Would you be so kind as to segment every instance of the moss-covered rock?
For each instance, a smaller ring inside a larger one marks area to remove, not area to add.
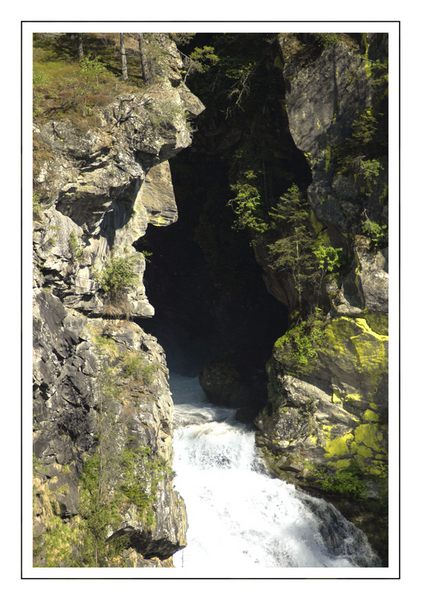
[[[276,344],[268,368],[270,403],[255,420],[258,428],[257,440],[270,470],[275,474],[301,486],[337,499],[359,500],[361,509],[375,498],[381,507],[386,507],[387,469],[387,339],[384,316],[367,313],[358,318],[342,317],[317,322],[319,342],[311,346],[311,354],[304,370],[300,366],[300,362],[292,359],[297,348],[306,347],[310,337],[303,323],[281,338],[284,342]],[[300,333],[307,338],[304,346],[295,339]],[[295,367],[297,376],[291,375]]]

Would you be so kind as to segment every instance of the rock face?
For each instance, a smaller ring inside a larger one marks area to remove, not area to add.
[[[382,65],[386,55],[385,40],[375,36],[365,36],[363,49],[351,38],[343,36],[310,52],[300,35],[286,34],[280,36],[283,71],[286,82],[286,107],[290,131],[297,147],[305,154],[312,173],[312,180],[307,192],[316,227],[324,230],[331,245],[342,247],[347,254],[345,264],[334,277],[327,278],[319,306],[329,307],[328,312],[316,311],[306,319],[297,321],[276,343],[268,365],[269,403],[256,419],[258,443],[272,472],[314,492],[326,495],[357,523],[365,528],[378,552],[387,561],[387,328],[388,293],[387,252],[381,222],[387,222],[387,178],[386,158],[379,149],[377,155],[361,133],[362,123],[376,123],[381,83],[373,74],[372,65]],[[292,280],[278,277],[267,266],[267,256],[257,244],[257,258],[264,267],[269,290],[293,311],[298,307]],[[374,166],[375,175],[370,182],[365,169]],[[372,235],[374,228],[382,238],[382,243]],[[355,139],[362,139],[360,149],[355,150]]]
[[[188,119],[204,110],[201,102],[187,90],[180,76],[181,61],[174,44],[163,35],[168,58],[165,69],[139,94],[121,96],[97,114],[102,126],[81,133],[70,121],[51,121],[35,126],[35,135],[49,151],[49,160],[42,161],[35,182],[39,204],[34,211],[34,560],[35,566],[128,566],[153,567],[172,566],[171,555],[186,544],[186,515],[183,501],[174,490],[172,480],[172,401],[164,352],[154,337],[148,335],[127,317],[148,317],[155,313],[145,294],[143,279],[146,258],[132,246],[144,234],[148,225],[166,226],[178,219],[168,159],[192,143]]]

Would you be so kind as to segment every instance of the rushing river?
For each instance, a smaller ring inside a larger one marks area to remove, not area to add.
[[[197,379],[174,374],[170,377],[175,406],[174,468],[177,475],[174,483],[186,502],[188,518],[187,547],[174,556],[175,566],[192,568],[209,567],[291,567],[351,567],[380,566],[378,561],[363,533],[348,521],[328,502],[308,496],[291,485],[266,475],[256,455],[253,431],[234,419],[234,410],[214,406],[207,401]]]

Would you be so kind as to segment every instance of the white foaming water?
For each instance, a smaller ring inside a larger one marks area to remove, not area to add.
[[[379,566],[379,562],[363,533],[348,521],[330,504],[321,499],[313,498],[280,480],[271,478],[263,472],[255,452],[254,432],[234,420],[234,410],[214,406],[209,404],[196,378],[171,375],[171,384],[175,405],[174,467],[176,474],[175,484],[186,503],[188,519],[187,547],[174,555],[174,566],[191,568],[210,567],[334,567]]]

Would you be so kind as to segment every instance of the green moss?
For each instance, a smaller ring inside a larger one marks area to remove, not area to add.
[[[315,161],[310,152],[304,152],[304,155],[307,161],[311,167],[314,166]]]
[[[367,324],[371,331],[381,335],[382,336],[388,336],[388,315],[381,313],[366,312],[368,313],[363,314]]]
[[[320,488],[326,492],[335,494],[348,496],[360,499],[366,497],[366,485],[362,479],[360,473],[355,468],[347,466],[347,468],[333,472],[324,469],[314,470],[313,477]]]
[[[337,470],[339,470],[348,469],[352,464],[352,459],[348,458],[346,459],[341,459],[334,461],[329,461],[327,464],[331,467]]]
[[[324,332],[324,322],[317,313],[305,321],[303,321],[294,326],[274,343],[275,357],[280,361],[287,371],[295,375],[305,373],[310,371],[313,363],[317,356],[325,341]]]
[[[152,456],[150,448],[146,447],[124,449],[121,458],[121,462],[123,477],[120,485],[120,489],[123,495],[123,500],[128,502],[136,506],[138,513],[138,517],[146,523],[149,527],[154,525],[155,519],[155,513],[153,508],[156,501],[159,482],[167,475],[171,473],[171,469],[163,460],[156,456]]]
[[[332,394],[332,400],[331,398],[332,403],[337,404],[342,404],[342,402],[341,397],[337,394],[335,390],[334,390]]]
[[[354,450],[358,451],[358,445],[362,445],[374,451],[372,452],[384,453],[384,434],[380,426],[376,423],[365,423],[360,425],[355,429],[354,436],[355,440],[353,446]]]
[[[357,335],[350,338],[353,344],[356,361],[356,369],[365,376],[370,386],[371,393],[375,393],[377,389],[379,381],[387,371],[388,362],[387,349],[381,338],[386,336],[373,335],[365,331]]]
[[[150,448],[144,446],[125,448],[111,456],[107,454],[107,446],[100,445],[95,453],[86,459],[81,477],[80,499],[81,529],[81,538],[83,550],[79,558],[81,566],[108,566],[110,561],[123,550],[128,541],[123,538],[113,540],[109,538],[111,532],[119,527],[129,506],[136,509],[136,518],[148,529],[154,526],[155,520],[154,505],[156,501],[159,482],[172,471],[160,457],[153,456]]]
[[[372,107],[366,108],[352,124],[352,138],[355,139],[358,144],[366,145],[373,141],[374,138],[377,131],[377,126],[378,124],[377,119],[373,113]]]
[[[350,453],[350,445],[354,438],[352,433],[348,432],[348,433],[338,437],[326,439],[325,450],[326,456],[330,458],[346,455]]]
[[[61,518],[60,505],[57,497],[63,490],[64,485],[57,489],[53,489],[58,480],[56,476],[45,478],[45,468],[39,460],[35,458],[34,465],[33,491],[34,495],[33,507],[34,511],[34,520],[42,526],[43,532],[34,536],[33,543],[33,561],[35,567],[47,567],[76,566],[77,556],[81,536],[80,525],[80,519],[76,517],[65,521]]]
[[[377,390],[381,378],[387,371],[387,336],[378,333],[371,328],[365,319],[361,318],[353,319],[345,316],[331,321],[325,328],[325,338],[327,342],[321,351],[328,359],[342,358],[349,361],[349,368],[353,368],[362,375],[369,388],[369,394],[373,395]],[[349,401],[357,400],[350,395],[344,400]]]
[[[364,421],[371,422],[378,422],[379,420],[379,415],[375,412],[372,410],[368,409],[364,412],[363,419]]]
[[[347,394],[345,398],[347,400],[345,401],[354,402],[361,402],[362,398],[361,394],[357,393],[353,393],[351,394]]]
[[[34,192],[33,195],[32,205],[33,215],[33,220],[37,222],[41,222],[43,214],[45,208],[42,204],[41,202],[41,198],[39,194]]]
[[[338,354],[339,355],[345,355],[348,351],[348,341],[355,332],[355,327],[352,320],[351,321],[343,317],[332,321],[325,327],[325,335],[327,343],[326,347],[324,348],[324,352],[330,355]]]
[[[377,340],[383,342],[388,340],[388,336],[378,333],[371,328],[365,318],[356,318],[355,320],[356,324],[360,327],[363,332],[368,334],[372,336]],[[381,324],[378,321],[377,324]]]
[[[357,446],[354,446],[353,449],[356,453],[358,458],[358,461],[361,462],[361,459],[365,459],[369,459],[373,457],[373,451],[369,448],[365,446],[361,445]],[[363,460],[364,464],[368,464],[365,460]]]

